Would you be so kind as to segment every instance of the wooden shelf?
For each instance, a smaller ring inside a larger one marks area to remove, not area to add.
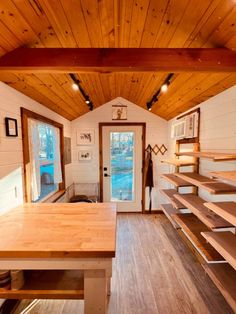
[[[192,166],[196,165],[196,162],[192,160],[186,160],[188,159],[184,160],[184,159],[173,158],[171,159],[164,159],[160,161],[163,163],[165,163],[173,165],[178,167],[185,166]]]
[[[204,183],[212,183],[216,182],[216,181],[207,177],[201,175],[195,172],[187,172],[183,173],[176,173],[175,175],[182,179],[191,183],[196,186],[200,186]]]
[[[217,202],[211,203],[204,203],[205,206],[223,218],[228,221],[233,225],[236,226],[236,202]]]
[[[235,271],[230,265],[226,264],[202,264],[203,267],[216,286],[222,294],[226,300],[235,312],[236,312],[236,273]]]
[[[173,217],[181,228],[181,229],[189,240],[204,259],[207,263],[225,262],[223,257],[208,243],[206,243],[205,239],[201,234],[202,230],[204,232],[211,231],[193,214],[173,214]]]
[[[231,232],[202,232],[203,237],[224,257],[226,261],[228,261],[231,266],[236,270],[236,236]]]
[[[216,162],[219,161],[225,161],[236,160],[236,153],[231,154],[229,153],[208,152],[203,152],[197,151],[195,152],[180,152],[175,154],[178,156],[188,156],[198,158],[205,158],[210,159]]]
[[[175,229],[180,229],[180,227],[173,217],[172,216],[173,214],[177,214],[180,213],[179,210],[175,209],[171,204],[162,204],[160,205],[162,210],[171,223]]]
[[[184,209],[187,207],[185,206],[178,200],[173,196],[176,194],[178,194],[177,190],[173,189],[163,189],[159,191],[170,201],[174,208],[179,209]]]
[[[13,299],[74,299],[84,299],[84,293],[83,272],[76,270],[65,270],[67,271],[59,270],[44,270],[42,271],[25,271],[25,285],[19,290],[8,290],[0,289],[0,298]]]
[[[187,187],[192,186],[192,184],[176,176],[176,174],[162,174],[162,178],[163,178],[168,181],[172,184],[176,186],[177,187]]]
[[[221,182],[216,182],[214,183],[205,183],[200,186],[205,189],[210,193],[213,194],[236,194],[236,186],[234,186]]]
[[[192,213],[198,217],[205,225],[212,229],[223,228],[232,227],[232,225],[221,217],[217,215],[209,210],[204,206],[205,200],[201,199],[201,198],[194,194],[175,194],[174,197],[192,211]]]
[[[217,172],[210,172],[211,175],[216,178],[228,181],[235,183],[236,183],[236,171],[221,171]]]
[[[236,194],[236,186],[234,186],[221,182],[219,182],[194,172],[194,173],[187,172],[185,173],[175,173],[175,175],[181,179],[190,183],[193,185],[200,187],[205,189],[212,194]]]

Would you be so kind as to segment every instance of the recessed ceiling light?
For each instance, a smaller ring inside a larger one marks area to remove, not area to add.
[[[74,83],[73,82],[72,87],[74,90],[78,90],[79,88],[78,84]]]
[[[161,92],[163,92],[163,93],[167,91],[168,87],[168,85],[167,84],[163,84],[161,87]]]

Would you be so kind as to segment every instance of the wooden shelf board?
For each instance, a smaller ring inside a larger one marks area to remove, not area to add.
[[[212,203],[211,202],[207,203],[204,203],[205,206],[223,218],[228,221],[233,225],[236,226],[236,202],[216,202]]]
[[[187,172],[185,173],[175,173],[176,176],[194,185],[205,189],[212,194],[236,194],[236,186],[234,186],[221,182],[219,182],[194,172],[193,173]]]
[[[224,180],[236,183],[236,171],[220,171],[218,172],[210,172],[210,175],[213,177]]]
[[[163,163],[165,163],[180,167],[183,166],[192,166],[196,165],[196,162],[193,160],[187,160],[175,158],[170,158],[172,159],[164,159],[160,161]]]
[[[221,182],[216,182],[212,183],[203,183],[200,187],[204,188],[205,189],[212,194],[236,194],[236,186],[234,186]]]
[[[187,187],[192,186],[192,184],[186,181],[181,178],[180,178],[174,174],[162,174],[162,178],[163,178],[168,181],[172,184],[176,186],[177,187]]]
[[[226,261],[228,261],[231,266],[236,270],[236,236],[231,232],[226,232],[203,232],[201,233],[206,240],[224,257]]]
[[[175,194],[174,197],[191,210],[193,214],[197,216],[205,225],[212,229],[232,227],[232,225],[221,217],[217,215],[209,210],[204,206],[205,200],[201,199],[201,198],[194,194]]]
[[[175,209],[171,204],[161,204],[161,208],[166,216],[169,220],[175,229],[180,229],[180,227],[173,217],[171,216],[174,214],[180,213],[179,210]]]
[[[191,183],[196,186],[200,186],[204,183],[212,183],[217,181],[214,181],[214,180],[199,174],[195,172],[188,172],[184,173],[176,173],[175,175],[184,180]]]
[[[191,214],[173,214],[173,218],[174,218],[181,228],[182,230],[191,242],[207,263],[224,262],[225,262],[223,258],[210,244],[206,242],[205,238],[201,235],[201,232],[206,232],[210,230],[195,216],[196,215],[189,213]]]
[[[8,290],[0,289],[0,298],[13,299],[74,299],[83,299],[84,295],[83,272],[76,270],[65,270],[67,271],[59,270],[45,270],[41,271],[25,271],[25,283],[21,290]]]
[[[174,208],[179,209],[183,209],[187,207],[184,205],[178,200],[173,196],[176,194],[178,194],[177,190],[173,189],[164,189],[160,190],[163,195],[170,201]]]
[[[198,151],[194,152],[180,152],[175,154],[178,156],[187,156],[199,158],[206,158],[211,159],[216,162],[219,161],[225,161],[236,160],[236,153],[227,153],[209,152],[201,152]]]
[[[236,273],[235,271],[230,265],[226,264],[202,264],[203,267],[216,286],[222,294],[226,300],[235,312],[236,312]]]

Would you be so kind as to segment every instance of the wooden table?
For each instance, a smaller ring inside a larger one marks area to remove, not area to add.
[[[47,270],[54,270],[54,277],[58,277],[55,272],[82,270],[84,279],[82,287],[73,285],[73,276],[70,272],[66,290],[62,286],[67,277],[63,275],[62,283],[57,282],[54,286],[49,279],[51,288],[47,288],[47,282],[43,284],[39,279],[39,288],[32,288],[32,282],[27,288],[27,282],[22,289],[17,291],[7,290],[0,292],[0,298],[62,298],[85,298],[85,314],[107,313],[107,297],[110,287],[110,279],[112,275],[112,259],[115,255],[116,235],[116,205],[108,203],[75,203],[66,204],[58,203],[52,204],[41,203],[37,204],[25,204],[7,212],[0,217],[0,269]],[[48,280],[51,276],[47,274]],[[42,273],[42,278],[46,276]]]

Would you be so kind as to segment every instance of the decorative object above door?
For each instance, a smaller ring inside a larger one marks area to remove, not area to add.
[[[127,106],[123,105],[113,105],[112,108],[112,120],[127,120]]]

